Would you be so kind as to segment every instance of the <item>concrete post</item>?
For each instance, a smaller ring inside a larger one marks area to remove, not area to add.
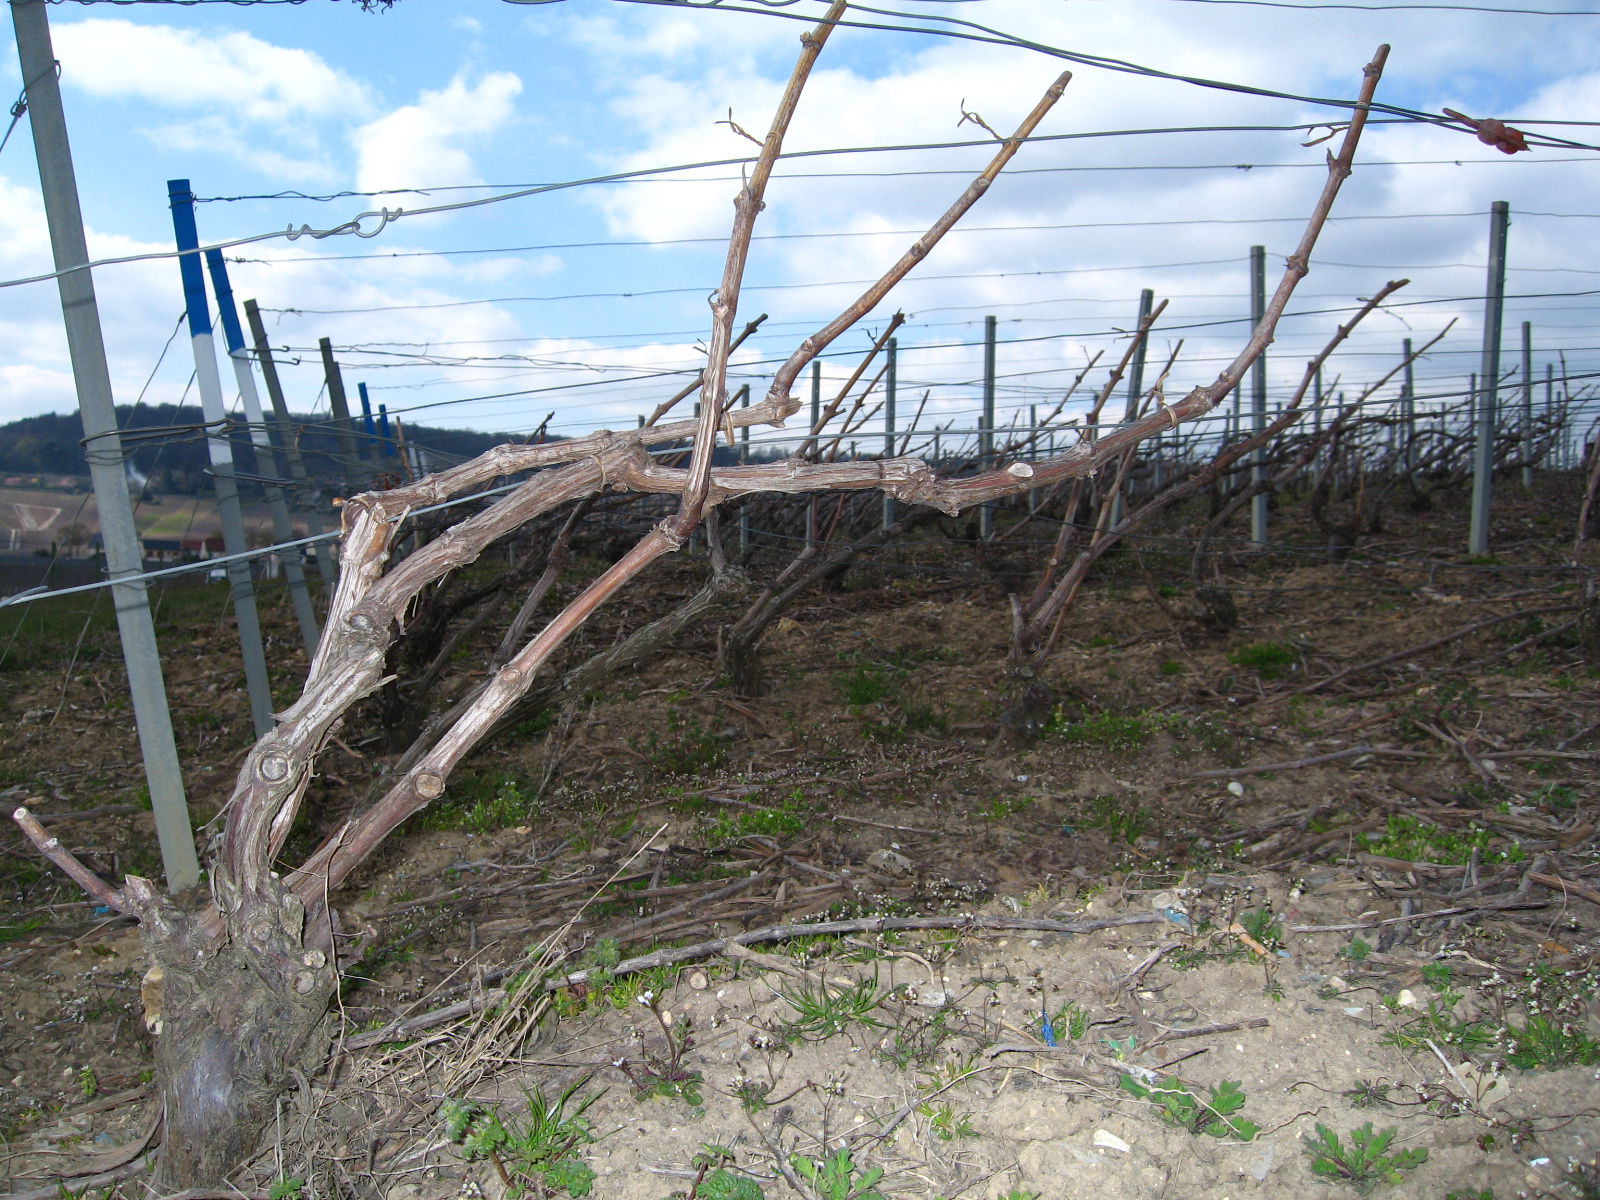
[[[146,587],[142,579],[142,554],[124,469],[124,461],[83,226],[66,122],[58,84],[45,0],[13,0],[11,8],[55,267],[65,327],[109,576],[115,582],[111,590],[130,687],[130,695],[168,888],[175,893],[196,885],[200,873]]]

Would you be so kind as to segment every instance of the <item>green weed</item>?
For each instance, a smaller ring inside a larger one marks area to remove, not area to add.
[[[1062,711],[1058,709],[1044,728],[1046,733],[1069,743],[1085,745],[1117,753],[1134,753],[1144,748],[1154,735],[1158,724],[1153,718],[1140,714],[1120,714],[1109,712],[1101,712],[1075,722],[1066,720]]]
[[[930,704],[917,701],[907,694],[906,682],[910,672],[903,662],[903,656],[897,655],[894,660],[886,663],[860,657],[850,660],[850,669],[834,681],[841,697],[852,712],[866,720],[865,732],[878,741],[895,741],[913,731],[941,731],[948,728],[949,720],[945,713]]]
[[[673,709],[668,715],[666,734],[650,733],[641,744],[635,742],[635,748],[641,752],[652,770],[660,775],[697,775],[711,770],[723,763],[728,751],[728,744],[711,725],[692,715],[684,715]]]
[[[1305,1149],[1312,1159],[1311,1171],[1324,1178],[1349,1183],[1364,1193],[1380,1183],[1401,1183],[1400,1171],[1416,1168],[1428,1159],[1428,1151],[1420,1148],[1388,1152],[1398,1127],[1378,1131],[1368,1122],[1350,1133],[1348,1142],[1344,1141],[1336,1131],[1321,1123],[1317,1123],[1315,1135],[1304,1135]]]
[[[1578,799],[1578,794],[1575,788],[1569,786],[1556,784],[1547,784],[1539,789],[1531,798],[1531,804],[1555,810],[1567,810],[1575,807]]]
[[[1459,993],[1447,990],[1436,999],[1430,999],[1425,1009],[1409,1022],[1387,1032],[1382,1039],[1384,1043],[1408,1051],[1427,1050],[1430,1042],[1443,1046],[1453,1046],[1466,1053],[1479,1052],[1493,1045],[1496,1039],[1496,1029],[1486,1022],[1458,1017],[1454,1011],[1461,998]],[[1396,1003],[1392,997],[1385,997],[1385,1004],[1392,1007]]]
[[[917,1112],[928,1119],[931,1132],[941,1141],[952,1141],[959,1137],[977,1137],[977,1131],[971,1122],[971,1114],[956,1109],[950,1104],[925,1102],[917,1106]]]
[[[796,1153],[790,1157],[790,1165],[815,1191],[822,1200],[885,1200],[875,1186],[883,1177],[883,1169],[876,1167],[857,1167],[848,1148],[841,1148],[833,1156],[818,1159]]]
[[[540,1195],[565,1193],[573,1197],[583,1197],[591,1192],[596,1173],[578,1157],[578,1148],[595,1140],[589,1123],[583,1114],[601,1095],[596,1092],[572,1104],[585,1079],[568,1086],[553,1103],[538,1089],[525,1093],[530,1106],[525,1123],[506,1124],[496,1111],[472,1100],[447,1099],[439,1108],[449,1140],[460,1145],[466,1161],[485,1158],[492,1162],[507,1185],[506,1200],[520,1200],[531,1183],[540,1189]]]
[[[1157,1110],[1163,1121],[1197,1135],[1252,1141],[1260,1131],[1260,1127],[1250,1120],[1235,1115],[1245,1104],[1247,1098],[1236,1081],[1225,1081],[1210,1087],[1208,1097],[1202,1098],[1195,1094],[1190,1085],[1172,1075],[1152,1085],[1145,1084],[1130,1073],[1124,1073],[1120,1081],[1123,1089],[1138,1098],[1148,1100]]]
[[[1230,662],[1253,671],[1264,680],[1279,680],[1292,671],[1301,656],[1291,645],[1278,642],[1254,642],[1236,649],[1229,657]]]
[[[1058,1040],[1079,1041],[1087,1034],[1090,1024],[1089,1010],[1069,1000],[1057,1010],[1053,1017],[1048,1018],[1051,1035]],[[1042,1036],[1047,1014],[1041,1014],[1040,1031]]]
[[[1082,820],[1086,828],[1102,830],[1110,836],[1111,840],[1132,846],[1145,832],[1151,815],[1148,809],[1138,803],[1131,803],[1110,795],[1096,795],[1090,802],[1090,811]]]
[[[1590,1066],[1600,1063],[1600,1043],[1588,1033],[1587,1010],[1600,988],[1600,983],[1590,972],[1566,971],[1543,964],[1534,967],[1511,991],[1510,1002],[1523,1008],[1527,1015],[1521,1025],[1505,1020],[1498,1042],[1510,1063],[1527,1070],[1538,1066],[1553,1068],[1571,1065]]]
[[[524,782],[512,777],[494,778],[482,775],[458,775],[450,782],[450,795],[426,808],[414,819],[422,829],[433,831],[460,830],[475,833],[486,833],[533,822],[539,814],[538,797],[526,791]]]
[[[932,1061],[955,1031],[950,1026],[951,1012],[942,1008],[925,1018],[914,1016],[906,1023],[893,1025],[883,1047],[879,1050],[878,1057],[899,1070],[905,1070],[914,1065],[926,1065]]]
[[[904,670],[858,658],[846,674],[837,678],[835,682],[842,699],[850,706],[864,707],[883,702],[897,695]]]
[[[995,797],[977,814],[984,819],[997,821],[1002,820],[1016,813],[1024,811],[1039,802],[1037,797],[1021,797],[1011,798]]]
[[[268,1193],[269,1200],[300,1200],[306,1182],[303,1177],[285,1177],[281,1176],[270,1185]]]
[[[765,1200],[765,1192],[754,1180],[746,1176],[738,1175],[721,1166],[702,1176],[697,1186],[689,1196],[694,1200]]]
[[[1521,862],[1526,860],[1526,853],[1516,841],[1503,850],[1493,848],[1494,835],[1490,830],[1474,824],[1463,830],[1449,830],[1405,814],[1395,813],[1389,815],[1384,832],[1369,834],[1367,849],[1377,855],[1409,861],[1422,861],[1446,864],[1466,864],[1476,852],[1479,862]]]
[[[807,813],[796,803],[786,802],[776,807],[744,809],[718,817],[707,830],[707,839],[716,844],[727,844],[749,836],[764,836],[781,839],[794,836],[806,829]]]
[[[821,1041],[843,1032],[855,1024],[877,1027],[882,1024],[871,1015],[882,999],[880,982],[875,978],[861,980],[854,984],[835,990],[824,980],[817,982],[804,981],[792,990],[779,989],[778,995],[795,1011],[795,1018],[784,1023],[780,1030],[786,1040]]]
[[[695,1109],[703,1104],[700,1091],[702,1076],[700,1072],[686,1068],[682,1061],[684,1054],[695,1044],[688,1019],[674,1023],[662,1012],[657,992],[644,990],[635,1001],[650,1011],[662,1033],[663,1041],[660,1048],[646,1046],[638,1060],[619,1058],[612,1064],[623,1072],[633,1086],[636,1098],[642,1100],[657,1096],[682,1099]]]
[[[0,924],[0,944],[18,941],[28,936],[31,932],[44,926],[48,922],[43,914],[25,917],[13,923]]]

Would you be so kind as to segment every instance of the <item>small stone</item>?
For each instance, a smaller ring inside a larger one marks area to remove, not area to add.
[[[1096,1129],[1093,1134],[1091,1140],[1092,1145],[1098,1148],[1112,1150],[1126,1154],[1131,1152],[1130,1144],[1116,1135],[1104,1129]]]
[[[1410,989],[1402,989],[1397,996],[1397,1002],[1401,1007],[1406,1008],[1416,1007],[1419,1003],[1418,998],[1414,992]]]
[[[1277,1147],[1274,1143],[1267,1143],[1247,1168],[1249,1174],[1258,1182],[1263,1182],[1276,1165]]]
[[[900,876],[910,873],[912,866],[911,860],[904,855],[890,849],[879,849],[867,857],[868,865],[889,875]]]
[[[709,977],[705,971],[697,969],[690,972],[687,978],[688,985],[695,990],[705,990],[709,984]]]
[[[1227,785],[1227,791],[1236,797],[1244,797],[1246,789],[1243,784],[1236,780],[1232,780]]]

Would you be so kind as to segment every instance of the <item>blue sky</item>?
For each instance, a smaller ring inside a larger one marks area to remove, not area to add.
[[[170,250],[166,180],[191,179],[204,244],[307,225],[325,230],[377,209],[410,210],[604,175],[746,156],[755,149],[724,121],[763,134],[806,24],[769,15],[596,0],[519,4],[496,0],[399,0],[387,13],[311,0],[302,4],[53,3],[49,9],[92,255],[102,259]],[[696,368],[740,169],[724,166],[556,190],[438,215],[400,215],[371,237],[272,238],[229,249],[234,290],[265,309],[295,410],[325,407],[316,339],[332,338],[350,384],[415,421],[527,433],[552,413],[556,432],[631,425]],[[1184,345],[1168,393],[1208,381],[1244,340],[1250,245],[1265,244],[1273,281],[1323,180],[1325,151],[1302,131],[1232,131],[1078,136],[1035,143],[899,294],[835,346],[824,380],[841,381],[897,303],[910,317],[900,336],[902,407],[928,395],[929,417],[964,425],[977,404],[984,316],[998,316],[1002,409],[1049,408],[1097,350],[1115,358],[1144,286],[1171,300],[1152,355]],[[1418,370],[1420,390],[1452,391],[1477,369],[1489,203],[1511,203],[1507,367],[1530,320],[1538,374],[1561,351],[1569,373],[1600,370],[1595,297],[1569,294],[1600,288],[1600,158],[1593,150],[1543,147],[1510,158],[1456,130],[1410,122],[1373,127],[1301,294],[1270,358],[1273,393],[1283,395],[1350,305],[1397,276],[1414,280],[1330,370],[1351,391],[1384,373],[1407,336],[1420,342],[1456,318],[1451,336]],[[970,20],[1042,45],[1306,97],[1350,98],[1376,45],[1394,45],[1379,99],[1430,113],[1449,107],[1586,144],[1600,140],[1600,115],[1600,16],[1530,14],[1595,7],[1557,0],[1509,0],[1500,13],[1444,4],[1271,6],[1174,0],[889,0],[861,19],[929,28],[938,16]],[[1007,133],[1066,65],[1076,76],[1040,133],[1081,135],[1194,126],[1294,126],[1338,118],[1338,110],[1067,63],[1038,50],[919,34],[843,28],[831,39],[788,140],[793,151],[981,140],[962,106]],[[740,317],[771,314],[734,373],[760,396],[771,364],[846,303],[948,205],[991,152],[980,146],[803,157],[783,164],[762,218]],[[171,339],[183,306],[176,263],[155,258],[95,271],[118,402],[194,400],[187,338]],[[0,288],[0,420],[75,407],[53,283]],[[48,272],[50,263],[26,118],[0,154],[0,280]],[[21,84],[14,53],[0,61],[0,89],[10,104]],[[776,12],[819,16],[822,2],[798,0]]]

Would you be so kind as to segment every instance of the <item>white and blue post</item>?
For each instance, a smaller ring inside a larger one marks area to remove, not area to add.
[[[181,178],[167,183],[196,372],[196,383],[208,427],[207,445],[221,522],[225,551],[230,560],[226,566],[238,628],[247,690],[256,736],[263,736],[274,729],[270,688],[249,561],[242,556],[248,552],[231,446],[226,436],[227,419],[217,362],[189,181]]]

